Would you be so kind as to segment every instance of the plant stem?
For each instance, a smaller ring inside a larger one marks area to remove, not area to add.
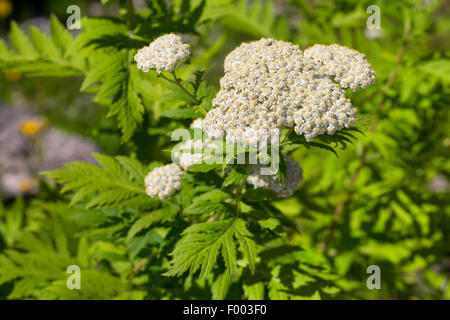
[[[280,144],[281,146],[281,143],[285,141],[290,135],[294,130],[293,128],[289,128],[284,137],[281,139]]]
[[[161,77],[170,82],[175,84],[176,85],[181,89],[188,95],[191,97],[196,104],[200,104],[200,102],[196,97],[196,96],[191,93],[181,84],[181,80],[180,79],[176,77],[175,71],[174,71],[170,73],[172,73],[174,80],[168,78],[162,73],[159,74]]]
[[[178,205],[171,202],[165,199],[162,199],[161,201],[166,204],[172,207],[178,211],[181,208]]]
[[[134,7],[133,0],[126,0],[127,15],[128,15],[129,26],[130,30],[134,30],[136,27],[136,17]]]
[[[148,256],[142,259],[133,269],[131,273],[128,278],[128,284],[129,282],[130,284],[137,274],[147,262],[156,256],[156,255],[157,254],[153,253]]]
[[[246,179],[247,175],[246,176],[239,184],[236,189],[236,197],[237,201],[236,206],[236,217],[234,218],[238,218],[241,212],[241,206],[242,190],[246,183]],[[247,167],[246,169],[246,174],[247,172]]]
[[[241,210],[241,204],[242,190],[243,186],[242,182],[241,182],[236,192],[237,197],[236,212],[236,218],[240,216]],[[244,182],[246,181],[244,180],[243,180]]]
[[[196,104],[200,104],[200,102],[196,97],[196,96],[189,92],[186,88],[182,86],[181,81],[176,75],[174,70],[172,73],[174,79],[176,84],[186,93],[193,99]]]

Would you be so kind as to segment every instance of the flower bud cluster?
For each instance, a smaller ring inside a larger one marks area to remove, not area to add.
[[[193,129],[202,129],[203,124],[203,120],[202,118],[198,118],[196,119],[190,124],[190,128]]]
[[[164,166],[158,167],[152,170],[145,178],[146,193],[151,197],[154,198],[157,196],[162,200],[172,195],[176,191],[181,189],[181,180],[184,173],[181,169],[177,164],[172,163]]]
[[[147,72],[151,69],[155,69],[159,74],[164,69],[167,71],[172,72],[178,62],[183,60],[190,56],[190,45],[183,43],[180,36],[172,33],[161,36],[154,41],[150,45],[139,50],[135,56],[134,59],[137,64],[138,69],[142,69],[142,71]]]
[[[172,158],[174,162],[179,164],[186,171],[191,165],[196,164],[201,164],[205,160],[212,157],[211,153],[205,154],[205,147],[213,150],[217,147],[215,144],[207,140],[206,141],[189,139],[181,143],[173,153]]]
[[[247,178],[247,183],[252,184],[256,190],[256,188],[263,188],[271,190],[276,193],[278,197],[283,198],[290,197],[296,189],[301,182],[303,178],[303,172],[300,166],[293,160],[289,158],[285,158],[286,168],[286,174],[285,179],[280,186],[278,174],[277,176],[276,172],[274,175],[262,175],[261,172],[262,165],[257,165],[253,167],[250,173]]]

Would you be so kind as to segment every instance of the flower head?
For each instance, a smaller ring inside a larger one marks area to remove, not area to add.
[[[214,156],[210,152],[206,153],[206,149],[214,150],[218,147],[214,143],[208,140],[195,140],[191,139],[180,143],[176,150],[175,149],[172,157],[173,161],[181,166],[186,171],[191,165],[196,164],[201,164],[205,160],[210,159]]]
[[[6,17],[10,15],[13,9],[13,6],[10,0],[0,0],[0,17]]]
[[[43,119],[35,118],[37,119],[32,119],[25,121],[19,123],[18,125],[20,130],[22,134],[26,136],[31,137],[35,136],[47,128],[48,124],[47,120]]]
[[[203,136],[202,139],[190,139],[179,143],[176,148],[173,149],[172,158],[173,162],[179,164],[186,171],[191,165],[196,164],[201,164],[205,160],[213,158],[212,151],[216,150],[218,146],[210,139],[203,139]],[[203,118],[196,118],[190,125],[190,129],[202,129]]]
[[[24,172],[20,170],[16,171],[11,170],[7,171],[5,170],[0,176],[0,187],[5,193],[5,195],[10,196],[24,194],[34,194],[39,191],[38,181],[34,178],[27,172]]]
[[[375,83],[375,73],[366,59],[366,56],[352,49],[334,44],[332,45],[323,45],[317,44],[304,51],[304,55],[313,59],[319,69],[321,69],[323,73],[329,76],[333,76],[335,81],[339,82],[343,88],[349,88],[355,92],[359,87],[364,88],[371,84]]]
[[[293,160],[289,158],[285,158],[286,168],[286,177],[282,184],[279,183],[279,178],[277,174],[271,175],[261,175],[260,171],[263,165],[257,165],[253,167],[250,173],[247,178],[247,183],[252,184],[256,190],[256,188],[263,188],[271,190],[277,194],[277,196],[283,198],[290,197],[301,182],[303,178],[303,172],[299,165]]]
[[[190,124],[190,128],[193,129],[202,129],[203,124],[203,120],[202,118],[198,118],[196,119]]]
[[[176,164],[170,164],[164,166],[158,167],[152,170],[145,178],[146,193],[153,198],[157,196],[161,199],[164,199],[170,196],[177,191],[181,189],[181,181],[183,174],[183,172],[180,167]]]
[[[190,166],[194,164],[198,164],[202,163],[202,152],[204,144],[201,140],[195,140],[191,139],[183,142],[179,144],[177,150],[174,150],[173,156],[172,158],[174,162],[179,164],[186,171]]]
[[[167,71],[172,72],[178,62],[183,60],[190,56],[190,45],[182,42],[181,36],[171,33],[162,36],[153,41],[150,45],[139,50],[135,56],[134,59],[137,64],[138,69],[142,69],[142,71],[147,72],[151,69],[155,69],[159,74],[164,69]]]
[[[21,179],[19,182],[19,189],[22,193],[26,193],[30,191],[37,186],[35,179],[27,178],[25,179]]]
[[[374,74],[364,56],[353,50],[335,45],[326,47],[330,47],[327,52],[331,52],[328,59],[315,55],[314,47],[302,52],[298,46],[287,42],[270,39],[262,39],[258,41],[242,44],[231,52],[226,58],[224,64],[225,74],[220,81],[220,90],[212,102],[214,107],[206,116],[203,122],[203,130],[211,137],[231,136],[232,142],[241,142],[247,145],[253,145],[286,127],[294,127],[296,134],[304,134],[306,141],[311,141],[315,136],[326,133],[332,134],[337,130],[350,126],[355,121],[356,113],[343,89],[332,81],[332,77],[344,87],[349,86],[353,89],[359,86],[364,87],[374,82]]]
[[[17,82],[22,77],[22,73],[20,71],[16,70],[9,70],[5,71],[5,77],[8,81],[13,82]]]

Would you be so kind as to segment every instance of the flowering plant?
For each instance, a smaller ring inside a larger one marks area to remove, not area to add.
[[[10,28],[10,45],[0,39],[0,70],[7,72],[14,70],[29,76],[82,78],[81,91],[108,112],[92,127],[92,136],[110,151],[94,154],[96,164],[83,161],[68,163],[62,168],[41,173],[40,193],[28,204],[17,202],[24,228],[12,237],[0,218],[0,234],[5,239],[5,251],[0,246],[0,284],[12,284],[9,298],[92,298],[283,299],[365,297],[365,269],[373,263],[400,275],[429,263],[442,263],[447,234],[438,221],[448,221],[448,211],[440,218],[433,216],[444,207],[444,197],[427,190],[405,166],[427,152],[415,134],[425,135],[426,119],[441,124],[445,101],[437,92],[448,88],[448,78],[432,66],[422,64],[426,57],[401,63],[413,35],[408,28],[409,16],[399,16],[394,4],[387,5],[395,21],[406,22],[397,60],[383,58],[383,47],[364,34],[361,20],[352,25],[335,18],[336,29],[323,25],[320,16],[330,17],[337,7],[291,4],[307,19],[299,36],[292,31],[293,26],[273,9],[275,2],[219,1],[149,1],[137,11],[131,0],[119,1],[121,17],[88,17],[81,19],[82,32],[74,38],[53,14],[50,19],[50,35],[32,26],[28,36],[14,21]],[[83,281],[82,290],[67,291],[64,272],[70,264],[80,266]],[[388,287],[396,294],[410,296],[408,277],[385,280]],[[429,93],[437,107],[432,111],[414,91],[416,87]],[[441,172],[445,156],[439,152],[426,174]],[[402,84],[420,69],[423,78],[412,87]],[[408,107],[410,98],[423,105],[423,112]],[[249,40],[236,42],[236,24]],[[437,252],[425,259],[419,251],[434,247]],[[362,16],[358,6],[353,15],[350,4],[344,14],[354,17]],[[398,23],[390,29],[392,38],[398,37]],[[397,66],[407,69],[399,81]],[[439,129],[430,134],[442,138],[446,135]],[[421,88],[428,78],[433,85]]]

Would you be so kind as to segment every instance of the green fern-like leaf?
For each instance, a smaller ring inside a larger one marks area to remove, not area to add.
[[[195,224],[184,230],[182,239],[178,243],[172,253],[173,257],[170,270],[164,275],[171,276],[176,276],[188,271],[192,274],[200,269],[200,277],[203,277],[211,272],[216,264],[219,253],[221,253],[228,271],[230,275],[234,273],[236,266],[237,257],[236,240],[245,258],[248,262],[250,270],[254,271],[256,255],[256,245],[251,237],[251,233],[246,229],[245,222],[241,219],[228,219],[226,220]]]
[[[148,89],[151,85],[141,77],[136,67],[132,65],[135,48],[145,44],[130,38],[126,24],[117,19],[95,18],[83,19],[85,29],[75,41],[69,50],[73,53],[77,52],[81,55],[89,58],[90,68],[81,88],[82,91],[93,90],[97,91],[94,101],[110,108],[108,115],[116,117],[123,134],[122,141],[128,141],[138,126],[143,120],[144,107],[141,95],[142,88]],[[94,88],[90,88],[97,84]]]
[[[82,261],[70,256],[65,236],[58,224],[53,237],[46,234],[36,236],[29,233],[22,236],[17,246],[19,250],[7,250],[0,254],[0,285],[7,282],[14,282],[13,290],[8,294],[8,299],[27,299],[31,298],[44,299],[98,299],[113,298],[127,290],[127,285],[118,278],[106,273],[96,271],[86,265],[81,272],[82,290],[68,290],[66,282],[68,275],[66,271],[69,265],[83,265]],[[83,241],[79,242],[79,252],[82,251]]]
[[[129,231],[127,237],[128,242],[137,234],[141,231],[147,228],[156,223],[166,221],[172,219],[177,212],[174,208],[164,208],[152,212],[138,219],[132,226]]]
[[[244,293],[247,299],[252,300],[263,300],[264,298],[264,286],[263,282],[256,282],[256,283],[249,285],[243,285]]]
[[[146,168],[136,160],[130,158],[122,157],[114,158],[99,154],[94,154],[95,158],[101,167],[85,162],[75,162],[70,164],[66,164],[66,169],[60,169],[53,171],[42,173],[50,177],[56,179],[57,182],[65,184],[61,192],[76,191],[72,197],[70,205],[73,205],[80,202],[86,202],[86,208],[99,207],[129,207],[152,206],[159,202],[152,199],[146,195],[144,183]]]
[[[212,295],[212,299],[215,300],[220,300],[225,299],[230,287],[231,281],[229,274],[227,272],[223,272],[225,273],[220,274],[214,282],[211,287]]]
[[[55,76],[59,77],[84,75],[86,71],[84,61],[77,55],[72,55],[68,53],[68,48],[73,42],[71,34],[66,30],[53,14],[50,20],[51,37],[33,26],[29,27],[29,36],[22,30],[16,22],[12,22],[9,37],[12,46],[10,49],[4,41],[0,40],[0,70],[7,70],[12,69],[26,73],[29,76]]]
[[[272,0],[268,0],[264,2],[260,1],[254,1],[250,3],[246,0],[239,0],[234,4],[222,12],[222,17],[220,23],[233,30],[250,35],[256,38],[261,37],[270,37],[285,38],[287,37],[288,27],[286,21],[283,17],[277,17],[275,13],[273,1]]]

